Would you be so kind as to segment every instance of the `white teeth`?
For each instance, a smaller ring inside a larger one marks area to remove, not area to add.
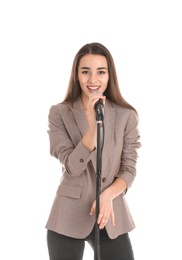
[[[98,89],[100,87],[88,87],[89,89],[94,90]]]

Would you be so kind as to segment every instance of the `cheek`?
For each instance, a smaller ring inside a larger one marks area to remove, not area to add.
[[[84,85],[83,81],[82,80],[78,80],[81,88],[83,89]]]
[[[83,84],[85,81],[84,77],[80,75],[78,75],[78,82],[79,80],[80,84]]]
[[[82,91],[85,89],[85,83],[82,81],[84,80],[79,78],[78,80],[80,87]]]

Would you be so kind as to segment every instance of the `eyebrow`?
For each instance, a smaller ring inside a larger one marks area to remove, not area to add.
[[[105,67],[98,67],[97,70],[103,70],[103,69],[107,70],[107,68]],[[90,68],[88,67],[81,67],[81,69],[85,69],[90,70]]]

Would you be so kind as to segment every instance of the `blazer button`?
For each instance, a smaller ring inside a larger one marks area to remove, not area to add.
[[[82,159],[80,159],[81,164],[83,162],[85,161]]]
[[[105,181],[106,183],[106,178],[105,177],[103,178],[102,179],[103,184]]]

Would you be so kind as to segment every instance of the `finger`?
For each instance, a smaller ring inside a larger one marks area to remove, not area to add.
[[[104,214],[104,212],[100,212],[98,216],[98,218],[97,223],[100,224],[103,218]]]
[[[88,105],[90,108],[94,108],[95,103],[99,100],[99,97],[93,97],[95,98],[91,98],[89,101]]]
[[[104,228],[107,223],[109,219],[109,214],[108,213],[106,214],[107,213],[104,214],[99,216],[98,220],[99,228],[102,229]]]

